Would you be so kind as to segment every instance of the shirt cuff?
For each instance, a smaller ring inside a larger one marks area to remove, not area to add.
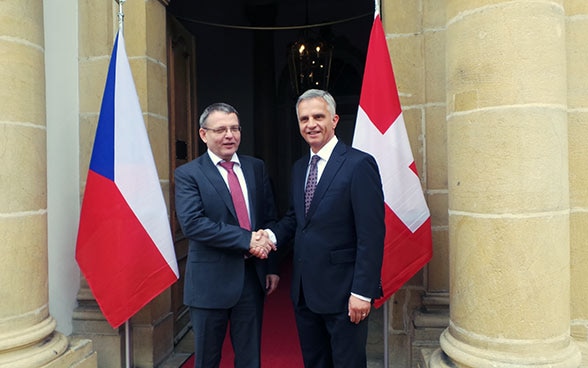
[[[350,294],[364,301],[371,302],[371,298],[366,297],[353,293]]]
[[[274,233],[269,229],[264,229],[268,234],[269,239],[277,246],[277,239]]]

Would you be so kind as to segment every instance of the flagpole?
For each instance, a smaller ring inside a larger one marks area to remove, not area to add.
[[[125,338],[124,342],[125,348],[125,364],[126,368],[131,368],[131,353],[130,330],[130,323],[128,319],[125,322]],[[123,6],[126,0],[115,0],[119,6],[119,11],[117,15],[118,19],[118,27],[121,34],[124,32],[124,15]]]
[[[389,313],[389,301],[387,300],[383,306],[383,330],[384,352],[384,368],[389,368],[389,348],[388,335]],[[380,0],[374,0],[375,11],[374,12],[374,18],[380,14]]]
[[[123,30],[124,20],[123,3],[124,4],[126,0],[115,0],[119,5],[119,11],[117,15],[118,16],[119,30],[122,33]]]
[[[389,324],[388,318],[389,314],[388,312],[389,300],[384,303],[383,310],[383,321],[384,353],[384,368],[388,368],[389,366],[389,354],[388,333],[388,322]]]
[[[389,368],[389,348],[388,335],[389,313],[389,299],[383,304],[383,330],[384,352],[384,368]],[[380,0],[374,0],[375,11],[374,12],[374,18],[380,14]]]
[[[129,320],[126,320],[125,323],[125,364],[126,368],[131,368],[131,358],[130,337],[130,325]]]

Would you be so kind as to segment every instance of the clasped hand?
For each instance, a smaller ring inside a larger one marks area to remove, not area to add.
[[[267,232],[263,230],[259,230],[252,233],[249,251],[250,254],[261,259],[266,259],[272,250],[277,250],[276,245],[270,240]]]

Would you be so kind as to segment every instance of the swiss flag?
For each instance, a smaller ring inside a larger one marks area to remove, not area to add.
[[[382,279],[383,297],[375,301],[375,307],[380,306],[432,258],[432,236],[429,210],[426,203],[411,150],[396,86],[392,65],[380,16],[376,14],[370,36],[359,107],[352,146],[375,156],[382,178],[385,201],[385,212],[386,232],[382,270]]]

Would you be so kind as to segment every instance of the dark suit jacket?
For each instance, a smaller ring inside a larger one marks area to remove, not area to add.
[[[381,296],[380,279],[385,231],[384,216],[384,202],[380,174],[375,160],[372,156],[348,146],[339,141],[336,146],[323,172],[315,191],[308,215],[304,215],[304,191],[309,155],[303,157],[294,164],[292,169],[291,208],[284,218],[272,229],[278,240],[278,246],[287,243],[292,234],[295,234],[293,260],[292,297],[296,306],[300,293],[300,286],[302,286],[307,305],[314,313],[339,313],[347,311],[349,297],[351,292],[367,297],[376,298]]]
[[[217,168],[207,153],[194,160],[177,168],[175,172],[175,199],[177,216],[184,235],[189,239],[189,250],[185,276],[184,295],[184,303],[189,306],[203,308],[230,308],[236,304],[241,294],[244,277],[244,254],[248,252],[251,238],[251,232],[240,228],[229,191]],[[272,224],[276,217],[275,205],[270,182],[263,162],[256,158],[240,155],[239,158],[248,190],[252,230],[264,228]],[[247,262],[256,262],[256,267],[260,282],[265,291],[265,278],[268,266],[267,261],[256,259]]]

